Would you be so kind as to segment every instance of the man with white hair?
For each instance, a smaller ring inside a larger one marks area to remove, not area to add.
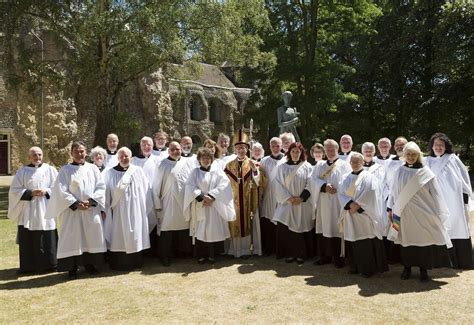
[[[275,190],[275,181],[277,167],[286,162],[286,156],[281,152],[282,144],[282,140],[278,137],[273,137],[270,141],[270,146],[271,154],[263,158],[260,163],[260,170],[265,179],[267,184],[264,190],[260,212],[261,210],[260,220],[262,243],[262,251],[264,255],[268,256],[275,253],[276,246],[276,222],[272,220],[277,204]]]
[[[20,266],[17,274],[22,274],[52,270],[56,267],[57,263],[56,255],[57,249],[57,239],[56,222],[55,218],[45,219],[45,213],[51,193],[51,189],[58,174],[55,168],[43,162],[43,153],[40,147],[31,147],[28,152],[28,157],[30,164],[20,168],[13,179],[10,187],[9,194],[8,218],[13,220],[18,224],[17,241],[19,245],[19,254]]]
[[[149,186],[152,187],[152,180],[154,179],[157,168],[160,162],[166,154],[153,155],[153,141],[150,137],[144,136],[140,142],[140,154],[136,156],[131,159],[130,164],[134,165],[143,169],[144,174],[149,181]],[[148,216],[148,227],[150,232],[151,254],[156,254],[157,236],[157,219],[154,210],[150,210]],[[152,201],[151,197],[147,198]],[[154,204],[151,201],[150,204]]]
[[[289,147],[292,143],[296,142],[295,136],[291,133],[289,132],[284,133],[280,134],[280,138],[282,142],[282,149],[283,153],[285,153],[287,152]]]
[[[152,154],[153,145],[153,141],[149,136],[144,136],[140,141],[140,154],[136,156],[131,159],[131,164],[139,167],[143,169],[148,179],[153,179],[157,164],[159,159]]]
[[[311,197],[313,200],[313,205],[317,207],[316,212],[316,227],[317,249],[319,258],[316,262],[317,265],[323,265],[331,262],[331,257],[337,269],[344,267],[344,259],[340,257],[341,251],[341,235],[337,225],[341,208],[340,202],[337,195],[339,185],[345,175],[351,172],[350,166],[346,161],[339,159],[338,152],[339,147],[337,142],[331,138],[324,141],[324,147],[327,158],[326,163],[314,165],[311,181]]]
[[[217,140],[217,144],[221,150],[220,164],[225,168],[225,165],[229,162],[233,160],[237,157],[235,154],[230,153],[229,149],[230,145],[230,138],[227,134],[221,133],[218,136]]]
[[[117,153],[119,164],[113,168],[107,170],[104,175],[106,187],[106,196],[105,205],[106,209],[105,230],[107,240],[110,253],[110,268],[117,270],[129,270],[143,266],[143,250],[150,248],[148,221],[148,216],[153,210],[150,184],[147,177],[141,168],[130,164],[132,153],[127,147],[121,147]]]
[[[169,266],[171,257],[189,257],[192,253],[192,241],[189,231],[189,221],[186,221],[184,213],[184,206],[185,185],[189,175],[196,166],[188,159],[181,157],[181,145],[177,142],[173,141],[169,143],[168,154],[170,155],[159,164],[153,181],[153,197],[155,212],[158,218],[158,256],[164,266]]]
[[[111,133],[107,135],[106,142],[107,146],[106,153],[107,153],[106,158],[105,167],[111,168],[117,165],[118,163],[117,157],[116,155],[119,142],[119,139],[117,135],[113,133]]]
[[[181,156],[185,158],[189,158],[193,157],[192,149],[193,145],[193,142],[191,137],[187,136],[183,136],[180,141],[181,150],[182,150]]]
[[[352,151],[353,141],[351,136],[347,134],[346,134],[342,136],[341,135],[340,143],[340,147],[341,151],[339,153],[339,158],[340,158],[345,161],[348,162],[350,161],[350,157],[352,153]]]
[[[378,146],[379,153],[375,158],[374,156],[374,161],[382,165],[385,167],[386,163],[390,161],[390,159],[395,157],[395,155],[391,154],[390,155],[391,143],[390,138],[384,137],[380,139],[379,138],[377,148]]]

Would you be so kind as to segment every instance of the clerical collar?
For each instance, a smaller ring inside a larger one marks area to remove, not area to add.
[[[270,155],[271,158],[277,160],[281,160],[284,156],[284,154],[283,153],[279,153],[277,156],[273,156],[273,154]]]
[[[252,158],[254,161],[259,162],[261,161],[261,158],[257,159]]]
[[[181,156],[187,158],[194,156],[193,155],[193,153],[191,152],[189,153],[182,153]]]
[[[207,168],[203,166],[200,166],[200,170],[201,170],[205,172],[209,172],[211,167],[212,166],[207,167]]]
[[[400,160],[400,157],[398,156],[396,156],[391,159],[393,160]]]
[[[81,166],[85,164],[85,162],[81,164],[78,163],[74,161],[70,164],[72,165],[79,166],[80,165]]]
[[[101,172],[105,169],[105,165],[104,164],[100,166],[97,166],[100,172]]]
[[[364,170],[362,169],[358,171],[354,171],[350,174],[357,175],[358,175]]]
[[[118,150],[112,151],[108,149],[106,151],[108,155],[114,155],[118,152],[116,151]]]
[[[153,150],[158,151],[160,152],[165,150],[166,148],[167,147],[159,148],[158,148],[155,146],[154,145]]]
[[[410,165],[407,163],[405,163],[405,166],[409,168],[418,169],[423,167],[424,166],[420,163],[418,162],[414,163],[416,164]]]
[[[439,158],[443,157],[446,153],[447,152],[444,153],[440,156],[438,156],[434,153],[430,155],[432,157]]]
[[[168,156],[167,159],[171,161],[179,161],[179,159],[175,159],[170,156]]]
[[[42,163],[40,163],[40,164],[36,166],[33,164],[26,165],[29,167],[31,167],[36,168],[34,167],[38,168],[42,166]]]
[[[244,161],[249,157],[246,156],[242,159],[241,160],[238,156],[237,159],[239,163],[240,163]]]
[[[383,156],[379,154],[379,155],[376,156],[377,158],[383,160],[388,160],[386,159],[390,158],[390,153],[388,156],[384,157]]]
[[[374,161],[366,162],[364,160],[364,165],[362,166],[366,167],[370,167],[376,163]]]
[[[293,165],[297,165],[302,161],[300,160],[296,161],[290,160],[289,159],[286,163],[286,164]]]
[[[124,172],[128,170],[129,166],[127,167],[123,167],[119,164],[112,169],[122,172]]]
[[[144,155],[140,153],[141,154],[139,154],[135,157],[142,159],[146,158],[146,159],[150,157],[151,157],[151,153],[149,156],[144,156]]]
[[[352,152],[350,151],[346,153],[342,152],[339,152],[339,155],[341,155],[345,156],[350,154]]]
[[[331,161],[327,160],[327,164],[330,166],[338,160],[340,158],[338,158],[334,159],[331,163]]]

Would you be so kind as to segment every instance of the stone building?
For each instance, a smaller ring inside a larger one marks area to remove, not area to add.
[[[231,135],[235,129],[242,126],[234,124],[243,113],[252,89],[238,88],[227,78],[217,66],[198,63],[195,74],[187,67],[174,65],[144,76],[133,82],[123,91],[118,100],[117,111],[125,114],[127,122],[134,120],[134,124],[126,124],[119,136],[122,145],[129,145],[138,141],[144,135],[152,136],[158,129],[168,133],[172,139],[178,139],[185,135],[191,136],[197,147],[207,138],[215,139],[221,131]],[[93,103],[87,91],[79,91],[74,94],[58,92],[45,85],[44,94],[44,110],[42,114],[38,92],[32,94],[22,89],[13,92],[6,87],[0,70],[0,174],[13,174],[26,160],[26,151],[30,146],[43,144],[45,160],[57,166],[67,163],[69,159],[69,149],[73,140],[82,139],[90,146],[94,141],[93,137],[96,126],[95,120],[96,114]],[[131,130],[130,125],[134,125],[135,130]]]

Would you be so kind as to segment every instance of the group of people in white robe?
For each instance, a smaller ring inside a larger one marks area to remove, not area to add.
[[[349,272],[367,277],[388,270],[388,264],[401,263],[404,267],[401,278],[410,279],[412,267],[420,267],[419,277],[422,282],[429,281],[428,270],[437,267],[472,268],[472,249],[469,220],[469,201],[473,193],[467,169],[453,152],[452,143],[446,135],[437,132],[429,141],[430,154],[426,159],[417,144],[399,136],[394,143],[395,155],[390,154],[391,142],[387,137],[378,141],[378,156],[374,144],[368,141],[361,146],[361,153],[352,151],[352,137],[343,135],[339,144],[330,138],[308,150],[315,163],[309,164],[306,149],[289,133],[270,139],[269,146],[271,153],[264,157],[263,145],[250,142],[246,134],[240,130],[233,136],[234,154],[229,153],[230,138],[222,133],[216,142],[208,138],[196,154],[192,154],[192,138],[185,136],[180,142],[168,141],[166,132],[157,132],[154,139],[144,136],[140,142],[140,154],[132,157],[131,149],[124,147],[118,148],[118,137],[114,133],[107,136],[107,150],[97,147],[91,151],[91,163],[87,162],[87,146],[81,141],[72,142],[71,151],[72,162],[58,170],[42,161],[42,149],[31,147],[28,154],[30,164],[19,169],[10,187],[8,216],[18,223],[17,241],[20,249],[20,273],[52,271],[67,272],[70,278],[76,278],[79,266],[83,266],[89,274],[97,274],[106,261],[113,270],[131,270],[143,266],[145,251],[157,256],[165,267],[175,258],[196,257],[199,264],[212,263],[223,254],[246,258],[252,255],[275,255],[289,263],[303,264],[309,258],[316,257],[315,265],[333,263],[338,269],[349,264]]]

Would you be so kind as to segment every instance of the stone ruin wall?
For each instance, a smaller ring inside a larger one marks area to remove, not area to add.
[[[229,89],[195,84],[165,81],[160,70],[141,78],[127,87],[118,99],[118,109],[127,113],[139,122],[140,136],[147,135],[151,136],[158,130],[163,130],[169,134],[171,139],[178,139],[184,135],[190,135],[202,143],[207,138],[215,139],[221,131],[231,135],[234,129],[234,121],[242,112],[249,94],[249,90]],[[76,94],[68,94],[60,93],[51,88],[44,87],[44,156],[46,161],[58,166],[66,163],[70,160],[69,151],[72,140],[83,139],[90,147],[94,141],[95,117],[94,102],[86,90],[79,89]],[[8,108],[12,113],[13,132],[11,146],[12,174],[27,161],[26,152],[29,147],[40,144],[41,132],[41,111],[39,90],[33,95],[21,89],[16,92],[9,90],[0,102],[0,112],[5,112]],[[191,98],[195,108],[201,111],[199,120],[191,120],[189,107]],[[139,137],[134,139],[119,134],[121,144],[128,145],[134,140],[139,142]],[[219,122],[215,123],[210,120],[218,114]],[[211,118],[210,110],[211,106],[213,111]]]

